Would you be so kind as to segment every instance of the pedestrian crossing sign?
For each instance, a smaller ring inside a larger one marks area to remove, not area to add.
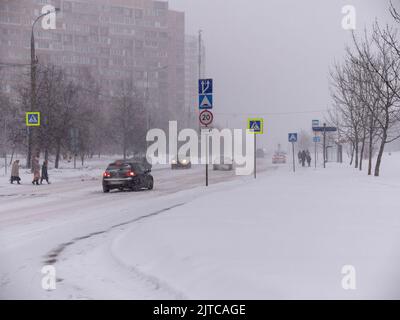
[[[251,132],[255,134],[263,134],[263,118],[249,118],[248,120],[248,124],[247,129]]]
[[[294,143],[298,141],[298,137],[297,133],[289,133],[288,136],[288,141],[292,143]]]
[[[40,112],[26,112],[26,125],[29,126],[40,126]]]

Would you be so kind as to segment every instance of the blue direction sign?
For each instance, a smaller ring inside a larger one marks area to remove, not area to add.
[[[337,130],[337,128],[335,127],[320,126],[318,127],[313,127],[312,130],[318,132],[336,132]]]
[[[288,141],[292,143],[293,143],[297,142],[298,138],[298,137],[297,133],[289,133],[288,136]]]
[[[199,108],[200,110],[211,109],[213,108],[213,80],[211,79],[199,79],[199,87],[198,85],[199,91]]]
[[[314,136],[316,137],[313,137],[313,142],[315,143],[319,143],[321,140],[322,139],[318,136]]]
[[[205,95],[212,94],[213,92],[213,79],[200,79],[199,82],[199,94],[201,95]]]

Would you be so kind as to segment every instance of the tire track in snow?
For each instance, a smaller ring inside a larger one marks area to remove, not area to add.
[[[53,264],[57,262],[60,255],[67,247],[71,246],[79,241],[89,239],[89,238],[104,234],[109,232],[116,228],[147,219],[165,212],[181,206],[186,203],[180,203],[175,205],[155,211],[149,214],[145,215],[117,224],[113,225],[108,228],[103,230],[90,233],[86,235],[73,238],[71,241],[63,243],[59,245],[44,256],[45,260],[43,261],[44,265]]]
[[[48,253],[44,258],[43,265],[53,265],[57,263],[61,255],[65,250],[67,248],[83,240],[87,240],[93,237],[105,234],[117,228],[141,221],[161,214],[165,212],[184,205],[187,203],[183,202],[156,211],[124,222],[113,225],[108,228],[103,230],[90,233],[86,235],[73,238],[71,241],[66,242],[59,245]],[[180,292],[175,289],[167,283],[161,280],[155,276],[144,273],[134,267],[129,267],[128,271],[132,273],[139,279],[145,283],[149,284],[153,289],[157,291],[161,289],[165,292],[172,296],[176,299],[185,299],[185,296]],[[64,279],[58,278],[55,281],[60,282],[64,281]],[[75,289],[81,290],[81,288],[77,288]]]

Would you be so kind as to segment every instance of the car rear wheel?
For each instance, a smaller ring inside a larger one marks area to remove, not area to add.
[[[154,182],[152,178],[149,182],[148,187],[149,190],[152,190],[154,187]]]
[[[105,193],[109,193],[110,191],[111,190],[107,187],[103,186],[103,192]]]

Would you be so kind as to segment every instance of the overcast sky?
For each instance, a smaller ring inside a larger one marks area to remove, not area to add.
[[[312,110],[326,110],[331,103],[329,91],[329,69],[335,60],[341,61],[346,44],[351,44],[350,32],[343,29],[341,23],[343,18],[342,9],[343,5],[352,5],[356,8],[357,20],[357,30],[362,32],[364,26],[370,26],[376,17],[383,21],[388,21],[388,0],[202,0],[169,0],[171,9],[185,11],[187,33],[195,34],[202,28],[207,50],[207,77],[214,78],[215,120],[221,125],[239,128],[244,127],[248,116],[264,116],[266,132],[261,140],[266,147],[274,147],[278,141],[286,147],[288,133],[310,128],[312,119],[323,119],[324,112],[296,114],[291,112],[304,112]],[[292,113],[278,115],[275,113]]]

